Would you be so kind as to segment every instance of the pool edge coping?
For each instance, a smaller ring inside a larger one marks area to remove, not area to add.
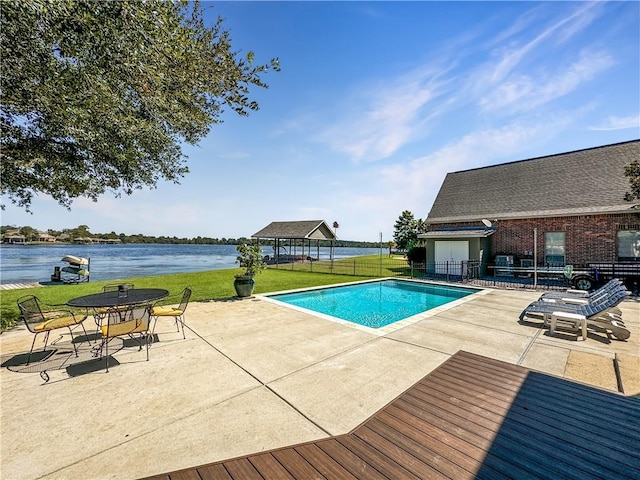
[[[382,337],[453,308],[484,295],[489,294],[494,289],[448,283],[392,277],[383,277],[374,279],[311,287],[272,292],[255,295],[258,299],[303,313],[377,336]],[[290,304],[271,298],[272,295],[280,295],[345,286],[384,281],[386,280],[396,280],[435,285],[478,290],[473,293],[431,309],[405,318],[379,328],[369,327],[326,314]]]

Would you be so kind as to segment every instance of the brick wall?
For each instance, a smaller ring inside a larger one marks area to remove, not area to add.
[[[537,228],[537,251],[538,263],[542,264],[544,260],[544,242],[545,232],[565,232],[565,244],[566,264],[583,265],[589,262],[617,262],[616,231],[621,230],[640,230],[640,213],[625,214],[599,215],[542,218],[507,220],[500,220],[493,223],[497,230],[492,237],[493,247],[493,255],[500,254],[512,254],[522,258],[531,256],[534,248],[534,229]],[[434,225],[430,229],[435,230],[443,227],[466,226],[480,226],[480,222],[475,223],[465,223]]]

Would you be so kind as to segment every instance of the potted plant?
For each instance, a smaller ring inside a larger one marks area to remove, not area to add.
[[[263,257],[260,245],[248,245],[243,243],[237,246],[238,255],[235,261],[246,270],[244,273],[235,275],[234,286],[237,296],[241,298],[248,297],[252,295],[255,283],[253,277],[267,267]]]

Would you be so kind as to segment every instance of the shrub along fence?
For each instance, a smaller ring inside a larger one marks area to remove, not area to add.
[[[479,261],[445,262],[429,262],[425,263],[411,262],[402,257],[385,255],[378,258],[374,256],[361,257],[333,260],[323,260],[317,261],[309,260],[269,265],[269,268],[320,273],[339,274],[349,276],[398,277],[438,281],[452,283],[462,283],[474,286],[497,288],[548,289],[553,290],[565,289],[570,287],[567,279],[563,275],[539,276],[535,278],[531,273],[522,275],[506,273],[490,266],[482,268]]]

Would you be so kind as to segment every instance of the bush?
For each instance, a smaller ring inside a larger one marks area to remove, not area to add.
[[[426,263],[426,247],[420,246],[416,246],[411,248],[407,253],[407,258],[409,263]]]

